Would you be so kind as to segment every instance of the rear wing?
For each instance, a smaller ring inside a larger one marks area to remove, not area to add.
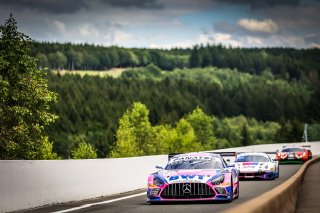
[[[301,146],[307,149],[307,150],[311,150],[311,145],[303,145]]]
[[[207,153],[218,154],[223,157],[228,157],[235,156],[240,152],[209,152]]]
[[[234,156],[234,158],[237,154],[237,152],[205,152],[207,153],[218,154],[222,157],[230,157]],[[168,156],[168,161],[173,157],[180,154],[186,154],[184,153],[169,153]]]
[[[180,154],[185,154],[183,153],[169,153],[168,156],[168,161],[173,157]]]
[[[295,147],[303,147],[309,150],[311,149],[311,145],[299,145]],[[291,146],[284,145],[282,148],[290,147]]]

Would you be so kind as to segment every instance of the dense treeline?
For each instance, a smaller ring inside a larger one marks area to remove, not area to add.
[[[273,48],[229,48],[219,45],[211,46],[195,46],[191,49],[173,49],[169,50],[149,49],[137,49],[121,48],[114,46],[108,47],[85,44],[74,44],[68,43],[64,44],[56,43],[41,43],[35,42],[33,45],[33,55],[39,57],[39,66],[54,69],[81,70],[105,70],[116,67],[144,67],[149,64],[153,64],[164,70],[172,70],[176,68],[189,68],[215,66],[215,67],[236,69],[243,72],[247,72],[253,74],[259,74],[265,71],[270,71],[276,77],[288,80],[296,79],[297,80],[305,80],[313,82],[319,82],[320,72],[320,49],[314,49]]]
[[[49,73],[49,88],[58,94],[58,104],[52,106],[53,112],[61,117],[56,123],[46,130],[50,138],[54,143],[54,150],[63,157],[70,157],[70,151],[81,142],[86,142],[94,146],[97,151],[98,157],[110,156],[112,150],[114,149],[119,120],[134,102],[142,102],[150,112],[148,117],[151,125],[178,125],[179,120],[194,110],[199,106],[207,116],[213,116],[212,131],[219,142],[216,146],[221,148],[243,144],[244,131],[248,131],[250,138],[248,144],[275,142],[301,141],[303,126],[302,122],[315,122],[320,120],[319,91],[310,86],[306,86],[300,82],[292,82],[276,79],[270,71],[265,71],[260,76],[242,73],[236,70],[212,68],[182,69],[171,72],[164,72],[154,65],[150,65],[145,68],[136,68],[126,71],[118,78],[101,78],[92,76],[66,75],[62,76]],[[267,123],[271,120],[275,123]]]
[[[161,154],[177,152],[191,152],[205,150],[214,150],[218,148],[224,148],[234,146],[244,146],[252,144],[257,144],[261,142],[265,143],[269,143],[275,140],[276,134],[280,127],[277,123],[273,122],[260,123],[253,119],[247,119],[243,116],[239,116],[231,119],[220,120],[213,116],[206,115],[201,108],[198,107],[177,121],[175,125],[162,124],[158,125],[152,125],[149,120],[149,111],[147,107],[141,103],[135,102],[125,113],[121,118],[119,122],[119,127],[116,133],[116,143],[111,153],[111,157],[124,157],[155,154]],[[215,134],[219,135],[219,139],[215,137]]]
[[[116,67],[143,67],[151,63],[155,64],[159,67],[165,70],[171,70],[175,68],[184,68],[188,63],[188,57],[190,50],[176,49],[171,50],[145,49],[133,49],[121,48],[114,46],[109,47],[89,45],[90,44],[74,44],[68,43],[64,44],[56,43],[41,43],[35,42],[33,45],[33,55],[39,58],[39,67],[47,67],[50,69],[84,70],[105,70]]]

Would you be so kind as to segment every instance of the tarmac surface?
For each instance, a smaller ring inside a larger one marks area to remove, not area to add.
[[[303,182],[301,186],[300,191],[298,195],[296,210],[296,213],[319,213],[320,211],[320,161],[319,161],[309,166],[305,173]]]

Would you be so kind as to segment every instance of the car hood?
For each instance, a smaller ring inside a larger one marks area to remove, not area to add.
[[[204,183],[208,182],[209,179],[222,173],[223,173],[224,170],[219,169],[215,170],[207,170],[209,169],[204,170],[198,169],[200,170],[163,170],[158,173],[160,175],[165,179],[168,184],[175,183],[191,182],[200,183]]]

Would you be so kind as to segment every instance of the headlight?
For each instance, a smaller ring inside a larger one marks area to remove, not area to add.
[[[153,181],[156,186],[163,186],[164,184],[164,182],[158,177],[154,177],[154,180]]]
[[[222,175],[220,176],[215,178],[210,182],[214,185],[221,185],[219,184],[223,183],[224,179],[224,175]]]

